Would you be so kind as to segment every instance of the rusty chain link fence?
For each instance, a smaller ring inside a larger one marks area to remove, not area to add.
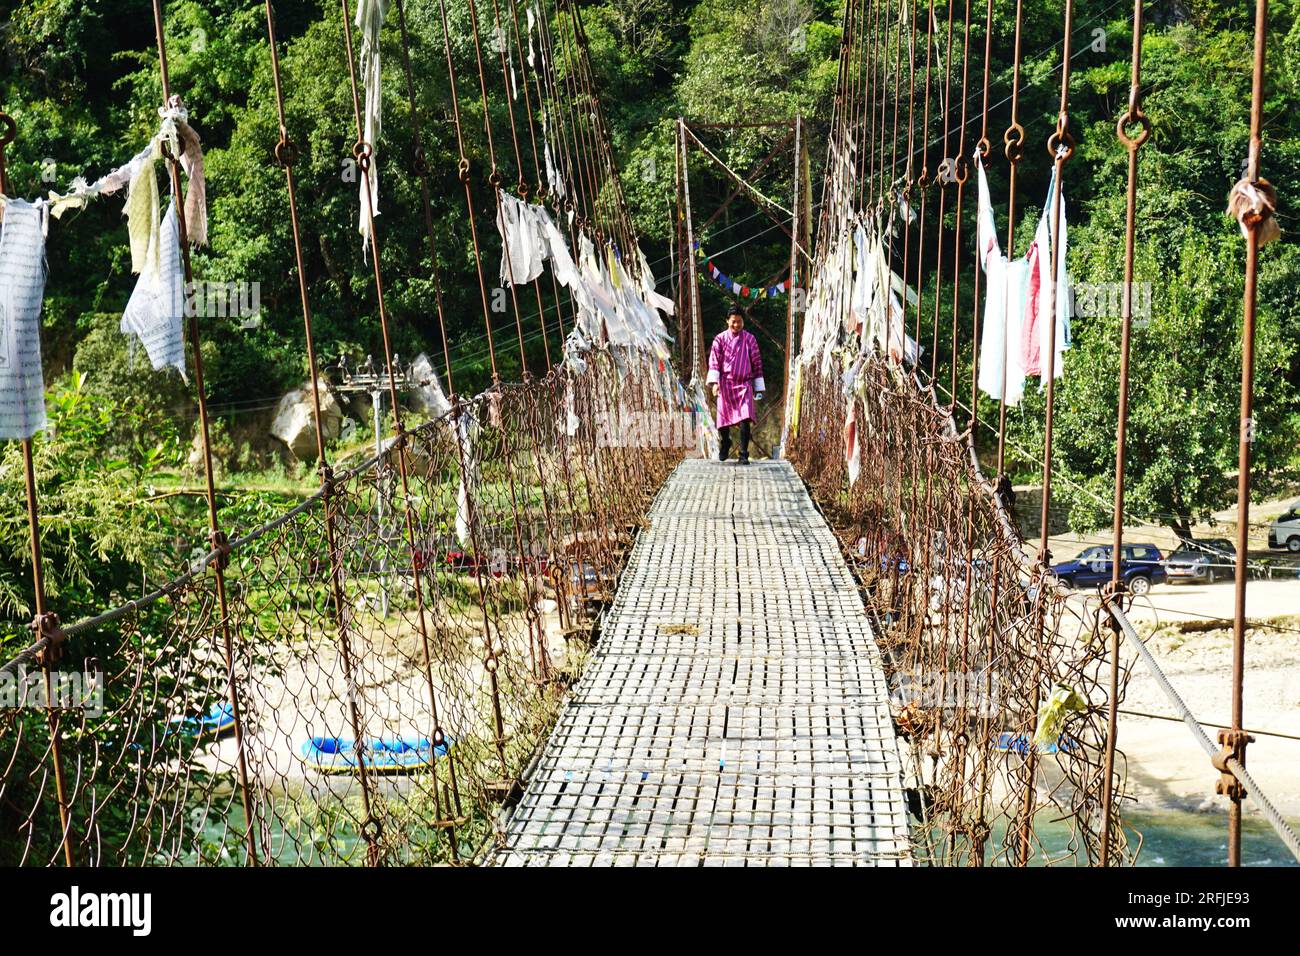
[[[862,586],[885,655],[895,717],[920,823],[915,834],[918,856],[939,865],[1091,863],[1100,858],[1103,779],[1105,766],[1108,617],[1071,601],[1025,553],[1014,526],[976,461],[969,439],[912,373],[880,356],[866,360],[847,396],[840,378],[809,362],[802,364],[799,408],[789,439],[790,456],[840,538]],[[847,425],[863,444],[860,472],[849,482],[844,441]],[[1123,827],[1111,823],[1112,860],[1131,858]],[[1068,830],[1047,841],[1037,833],[1044,821]],[[1119,786],[1113,790],[1112,821],[1118,821]],[[1121,753],[1116,773],[1125,774]]]
[[[66,672],[98,675],[86,707],[57,709],[51,731],[41,710],[5,710],[0,719],[0,864],[49,864],[66,854],[81,865],[438,863],[470,860],[493,841],[498,811],[509,799],[582,663],[598,610],[608,598],[647,501],[682,452],[670,444],[610,442],[628,416],[668,430],[675,409],[662,372],[632,354],[598,348],[530,383],[497,387],[406,434],[406,440],[331,480],[303,505],[211,553],[200,565],[151,595],[52,633],[3,666],[12,678],[48,662],[53,682]],[[215,589],[215,566],[223,567],[229,611],[222,620]],[[396,458],[405,455],[410,494],[401,495]],[[406,514],[416,528],[414,551],[398,529]],[[229,660],[221,636],[224,626],[233,635]]]

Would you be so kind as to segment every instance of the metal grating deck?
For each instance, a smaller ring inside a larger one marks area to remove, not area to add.
[[[493,861],[502,865],[909,865],[908,825],[885,677],[862,605],[834,538],[788,462],[757,462],[748,466],[693,460],[682,463],[664,486],[650,512],[650,527],[637,541],[591,660],[552,732]],[[698,627],[698,634],[680,632],[681,624]]]

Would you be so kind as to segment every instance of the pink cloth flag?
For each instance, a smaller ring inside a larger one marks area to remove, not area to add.
[[[1063,375],[1062,352],[1069,347],[1069,313],[1068,280],[1065,267],[1067,228],[1064,197],[1061,198],[1060,235],[1060,251],[1056,253],[1056,289],[1053,293],[1053,248],[1049,218],[1055,198],[1056,175],[1054,171],[1049,188],[1048,197],[1036,228],[1035,237],[1028,252],[1029,270],[1028,298],[1021,336],[1021,351],[1026,375],[1044,375],[1044,353],[1048,348],[1049,327],[1046,320],[1055,305],[1056,324],[1053,363],[1054,378]]]
[[[714,338],[710,352],[707,383],[718,383],[717,426],[723,428],[756,417],[754,398],[756,392],[764,391],[763,371],[759,346],[753,334],[743,329],[735,334],[728,328]]]
[[[860,473],[861,463],[861,447],[856,419],[856,403],[851,394],[848,399],[847,411],[843,433],[848,481],[850,486],[855,485]]]

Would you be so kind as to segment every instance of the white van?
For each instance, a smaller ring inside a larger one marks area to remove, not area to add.
[[[1270,549],[1284,549],[1293,553],[1300,553],[1300,499],[1290,505],[1286,511],[1270,524],[1268,542]]]

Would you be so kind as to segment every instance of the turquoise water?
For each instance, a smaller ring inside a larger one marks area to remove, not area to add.
[[[1227,861],[1227,818],[1225,813],[1162,811],[1130,811],[1124,815],[1124,825],[1131,849],[1140,847],[1136,866],[1143,867],[1224,867]],[[1243,819],[1242,860],[1245,866],[1295,867],[1299,865],[1266,821],[1258,817],[1248,816]],[[1049,857],[1059,859],[1068,855],[1069,830],[1064,823],[1053,823],[1040,819],[1036,826],[1036,835]],[[995,828],[990,855],[1001,850],[1001,827]],[[1078,865],[1087,865],[1081,853],[1075,860]]]
[[[1227,815],[1171,811],[1147,812],[1132,812],[1127,817],[1127,822],[1142,833],[1143,842],[1137,865],[1150,867],[1173,866],[1224,866],[1227,859]],[[1258,817],[1248,816],[1243,819],[1242,846],[1242,861],[1244,866],[1300,866],[1266,821]]]

